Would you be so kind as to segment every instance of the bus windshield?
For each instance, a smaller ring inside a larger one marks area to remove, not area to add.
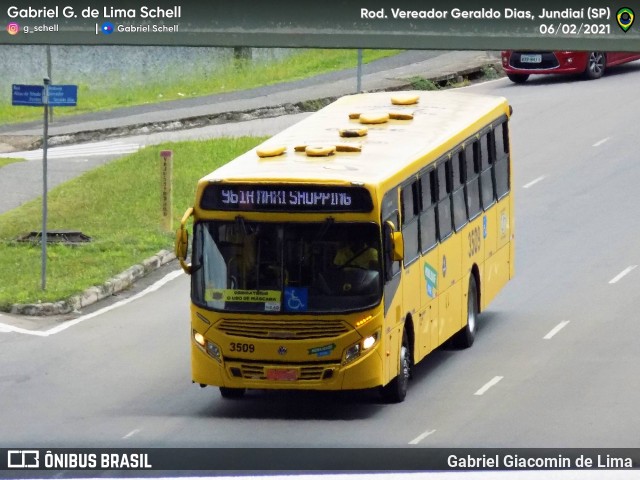
[[[192,260],[192,296],[194,303],[209,309],[232,312],[253,312],[324,313],[360,310],[379,304],[382,290],[380,230],[374,223],[336,223],[330,220],[320,223],[294,223],[248,222],[239,217],[234,221],[203,221],[195,224]]]

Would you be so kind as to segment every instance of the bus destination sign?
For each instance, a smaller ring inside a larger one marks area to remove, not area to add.
[[[368,191],[362,187],[303,185],[225,184],[215,183],[205,187],[200,204],[201,208],[208,210],[239,211],[292,212],[369,212],[373,209],[371,197]]]

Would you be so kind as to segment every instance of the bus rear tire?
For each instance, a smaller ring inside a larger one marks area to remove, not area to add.
[[[244,396],[246,389],[242,388],[219,387],[220,393],[223,398],[228,399],[238,399]]]
[[[469,286],[467,302],[467,324],[456,335],[454,342],[455,346],[459,348],[468,348],[472,346],[476,337],[478,314],[478,305],[477,286],[475,276],[472,274],[469,281]]]
[[[408,388],[408,384],[411,374],[412,363],[411,362],[411,353],[408,336],[405,329],[403,333],[402,345],[400,349],[399,360],[399,371],[397,376],[386,385],[381,388],[381,394],[384,401],[388,403],[399,403],[405,400]]]

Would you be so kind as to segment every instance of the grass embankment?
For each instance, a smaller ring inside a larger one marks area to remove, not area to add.
[[[174,225],[177,225],[185,210],[193,204],[196,184],[199,178],[261,142],[263,138],[242,137],[195,142],[172,143],[149,147],[89,172],[52,190],[48,197],[48,230],[78,230],[91,237],[92,242],[78,246],[48,245],[47,288],[44,292],[40,289],[41,263],[41,245],[17,242],[16,238],[28,232],[41,230],[41,198],[33,201],[0,216],[0,309],[5,310],[13,303],[33,303],[63,300],[93,285],[102,284],[109,278],[153,255],[162,249],[173,249],[174,234],[161,229],[161,216],[159,151],[169,149],[174,151],[173,183]]]
[[[261,62],[247,60],[233,61],[221,66],[219,70],[207,76],[191,74],[187,71],[167,73],[159,80],[154,83],[150,81],[142,85],[125,85],[115,82],[112,88],[96,88],[88,84],[79,84],[77,107],[55,108],[55,115],[63,116],[173,100],[248,89],[288,81],[311,77],[323,73],[357,67],[357,50],[327,50],[313,49],[302,51],[279,61]],[[10,99],[3,99],[0,103],[0,123],[13,123],[41,119],[43,110],[37,108],[11,105]],[[397,54],[400,50],[363,50],[363,63]]]

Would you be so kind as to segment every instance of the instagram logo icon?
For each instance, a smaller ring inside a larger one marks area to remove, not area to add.
[[[7,32],[11,35],[15,35],[19,33],[20,29],[20,27],[18,23],[14,22],[10,22],[7,26],[6,28]]]

